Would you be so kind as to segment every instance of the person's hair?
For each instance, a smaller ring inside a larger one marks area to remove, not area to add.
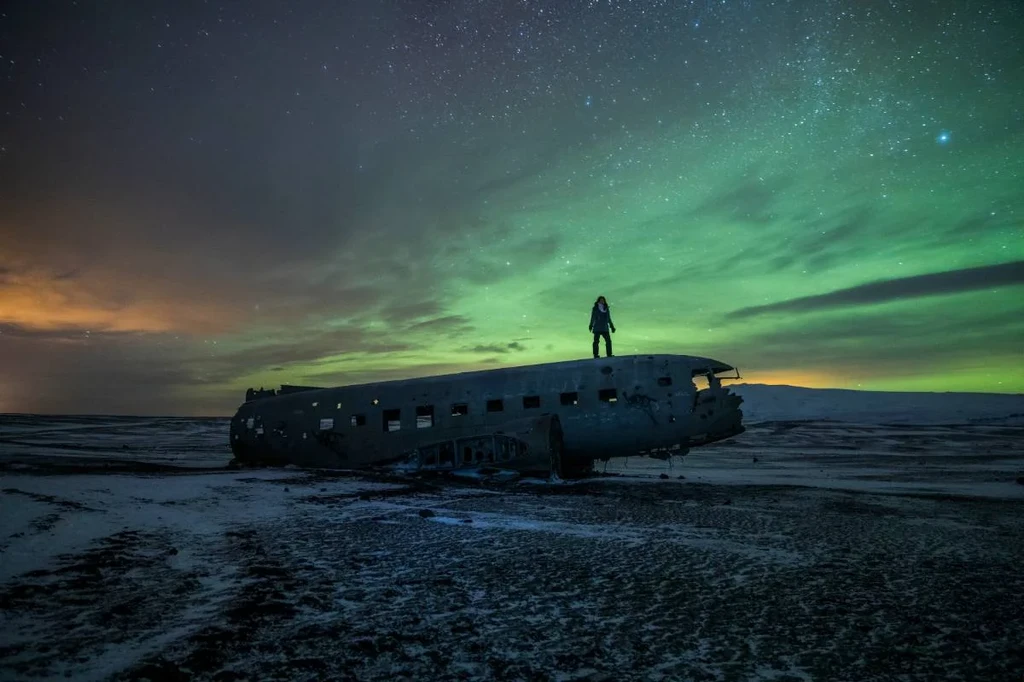
[[[598,305],[603,300],[606,306],[608,305],[606,298],[603,295],[599,295],[595,301],[595,306]]]

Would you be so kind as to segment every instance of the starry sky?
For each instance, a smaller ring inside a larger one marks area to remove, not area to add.
[[[589,312],[597,294],[608,297],[617,327],[615,352],[703,354],[738,366],[748,382],[888,390],[1024,392],[1024,5],[1016,1],[955,0],[449,0],[52,2],[5,3],[0,20],[0,412],[231,415],[249,386],[329,385],[590,357]]]

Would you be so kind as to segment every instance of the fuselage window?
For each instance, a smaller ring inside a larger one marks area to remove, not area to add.
[[[434,424],[434,409],[432,405],[425,406],[419,406],[416,408],[417,428],[431,428]]]
[[[670,376],[666,376],[658,378],[657,382],[658,386],[665,387],[672,385],[672,380]]]
[[[469,412],[468,405],[463,403],[457,403],[452,405],[451,412],[451,416],[459,416],[468,415]]]
[[[617,391],[613,388],[608,389],[600,389],[598,397],[600,401],[615,404],[617,401]]]
[[[498,412],[503,411],[503,401],[500,399],[493,399],[487,401],[486,408],[487,412]]]
[[[366,426],[366,416],[363,414],[355,414],[351,416],[350,424],[354,427],[361,426]]]
[[[382,424],[384,432],[391,432],[400,430],[401,427],[400,414],[400,409],[384,409],[382,415]]]
[[[540,396],[533,395],[535,396],[524,396],[522,400],[523,400],[523,409],[530,409],[539,408],[541,403]]]
[[[561,405],[566,406],[578,405],[578,396],[577,392],[566,392],[560,394],[560,401]]]

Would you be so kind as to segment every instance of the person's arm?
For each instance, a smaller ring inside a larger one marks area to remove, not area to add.
[[[593,333],[593,328],[595,320],[596,310],[596,308],[592,308],[592,309],[589,326],[589,331]]]
[[[608,306],[607,310],[609,327],[611,332],[615,333],[616,329],[614,323],[613,323],[610,311],[610,306]]]

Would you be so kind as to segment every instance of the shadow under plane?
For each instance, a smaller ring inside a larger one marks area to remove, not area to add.
[[[737,371],[732,366],[707,358],[668,354],[623,356],[558,362],[329,388],[284,385],[278,390],[250,389],[230,425],[231,446],[237,465],[296,465],[305,467],[355,469],[401,464],[416,470],[449,471],[484,468],[575,477],[588,474],[597,460],[642,455],[664,458],[744,432],[740,397],[721,385],[721,374]],[[693,378],[706,376],[709,387],[699,390]]]

